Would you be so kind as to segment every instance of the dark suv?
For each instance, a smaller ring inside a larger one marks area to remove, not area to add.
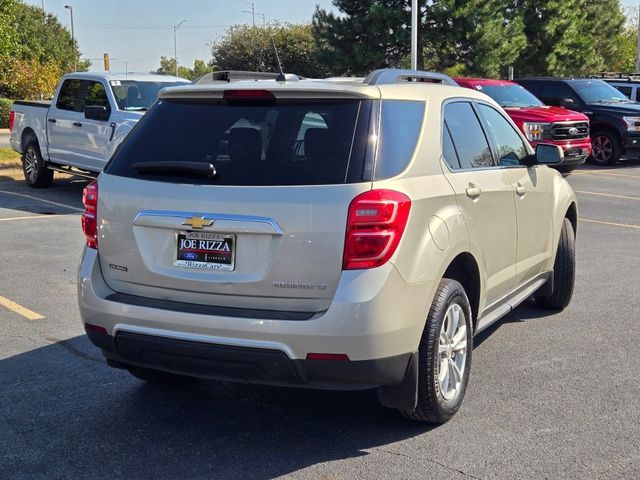
[[[616,163],[623,154],[635,156],[640,155],[640,103],[631,100],[618,90],[603,80],[595,79],[551,78],[525,78],[516,81],[535,95],[547,105],[560,106],[584,113],[590,120],[590,134],[592,142],[592,161],[599,165],[610,165]]]

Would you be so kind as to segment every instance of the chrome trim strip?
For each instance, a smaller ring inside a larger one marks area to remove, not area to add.
[[[143,210],[138,213],[132,222],[135,224],[143,217],[168,217],[185,219],[189,219],[195,217],[201,217],[206,220],[223,221],[261,223],[270,225],[274,230],[277,235],[283,235],[284,232],[275,219],[268,217],[251,216],[247,215],[224,214],[178,211],[150,210]]]

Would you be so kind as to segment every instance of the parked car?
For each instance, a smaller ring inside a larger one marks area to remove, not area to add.
[[[380,402],[415,420],[444,423],[460,408],[469,378],[474,336],[534,294],[539,306],[561,310],[570,303],[574,281],[574,245],[577,222],[576,196],[559,173],[545,166],[562,161],[561,147],[538,143],[535,152],[496,101],[479,92],[458,87],[448,76],[415,71],[377,70],[362,81],[258,81],[176,87],[162,91],[159,100],[113,156],[97,180],[85,187],[83,225],[86,242],[78,277],[78,306],[87,335],[112,365],[146,381],[178,381],[188,376],[268,384],[345,390],[377,388]]]
[[[584,113],[590,119],[590,133],[592,144],[592,161],[599,165],[611,165],[616,163],[623,154],[632,155],[640,155],[640,104],[629,99],[617,89],[600,79],[560,78],[525,78],[516,81],[522,85],[548,105],[561,106]]]
[[[594,75],[594,78],[598,78],[603,80],[613,86],[631,100],[640,101],[640,74],[629,74],[617,72],[605,72]]]
[[[589,137],[589,119],[583,114],[560,107],[546,106],[537,98],[519,84],[510,81],[479,78],[472,78],[458,77],[453,79],[461,86],[478,90],[490,96],[503,108],[525,135],[530,143],[534,146],[541,142],[555,144],[563,148],[564,154],[564,160],[553,167],[564,173],[568,173],[584,162],[591,153],[591,141]]]
[[[52,183],[54,170],[68,171],[72,168],[95,174],[100,172],[115,149],[153,103],[162,88],[189,83],[184,79],[162,75],[142,74],[72,73],[62,77],[52,102],[14,101],[10,115],[11,147],[21,155],[26,184],[35,188],[47,187]]]

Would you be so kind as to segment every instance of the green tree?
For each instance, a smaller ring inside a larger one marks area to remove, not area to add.
[[[193,69],[182,65],[178,65],[178,76],[184,78],[191,80],[194,80],[211,71],[212,71],[212,67],[206,64],[205,60],[199,59],[195,59]],[[161,57],[160,62],[160,68],[150,73],[154,73],[166,75],[175,75],[175,67],[176,65],[175,58],[171,57]]]
[[[51,14],[47,14],[40,8],[28,5],[16,0],[0,0],[0,95],[16,97],[47,95],[51,95],[61,73],[71,71],[75,61],[80,71],[88,69],[90,61],[80,61],[80,54],[77,42],[73,44],[69,31]]]
[[[622,31],[624,19],[618,0],[549,0],[542,2],[535,0],[523,0],[519,8],[524,22],[528,46],[515,64],[518,75],[587,75],[603,69],[613,60],[619,47],[617,41]]]
[[[418,69],[424,68],[497,76],[505,70],[507,65],[516,59],[526,43],[522,22],[511,0],[437,0],[430,2],[420,1],[418,41]],[[363,75],[377,68],[396,67],[409,67],[411,0],[334,0],[334,4],[341,12],[337,15],[317,8],[313,18],[313,24],[319,47],[319,58],[329,66],[333,74],[348,74]]]
[[[237,26],[229,28],[223,38],[212,46],[212,62],[218,70],[277,71],[277,63],[272,41],[275,42],[282,65],[285,72],[299,74],[306,77],[323,77],[327,75],[327,71],[318,60],[316,53],[316,44],[311,25],[279,24],[275,23],[263,27],[255,26]]]

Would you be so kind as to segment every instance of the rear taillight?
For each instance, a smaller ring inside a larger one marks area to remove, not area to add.
[[[15,111],[10,111],[9,118],[9,123],[8,125],[10,132],[11,130],[12,132],[15,121]]]
[[[411,200],[405,194],[390,190],[371,190],[360,195],[353,199],[349,207],[343,261],[343,270],[375,268],[386,263],[394,253],[399,243],[407,223],[411,205]]]
[[[85,211],[81,218],[82,228],[86,238],[86,244],[88,248],[98,249],[97,215],[98,193],[98,186],[97,181],[94,180],[84,188],[83,192],[82,201],[85,207]]]

